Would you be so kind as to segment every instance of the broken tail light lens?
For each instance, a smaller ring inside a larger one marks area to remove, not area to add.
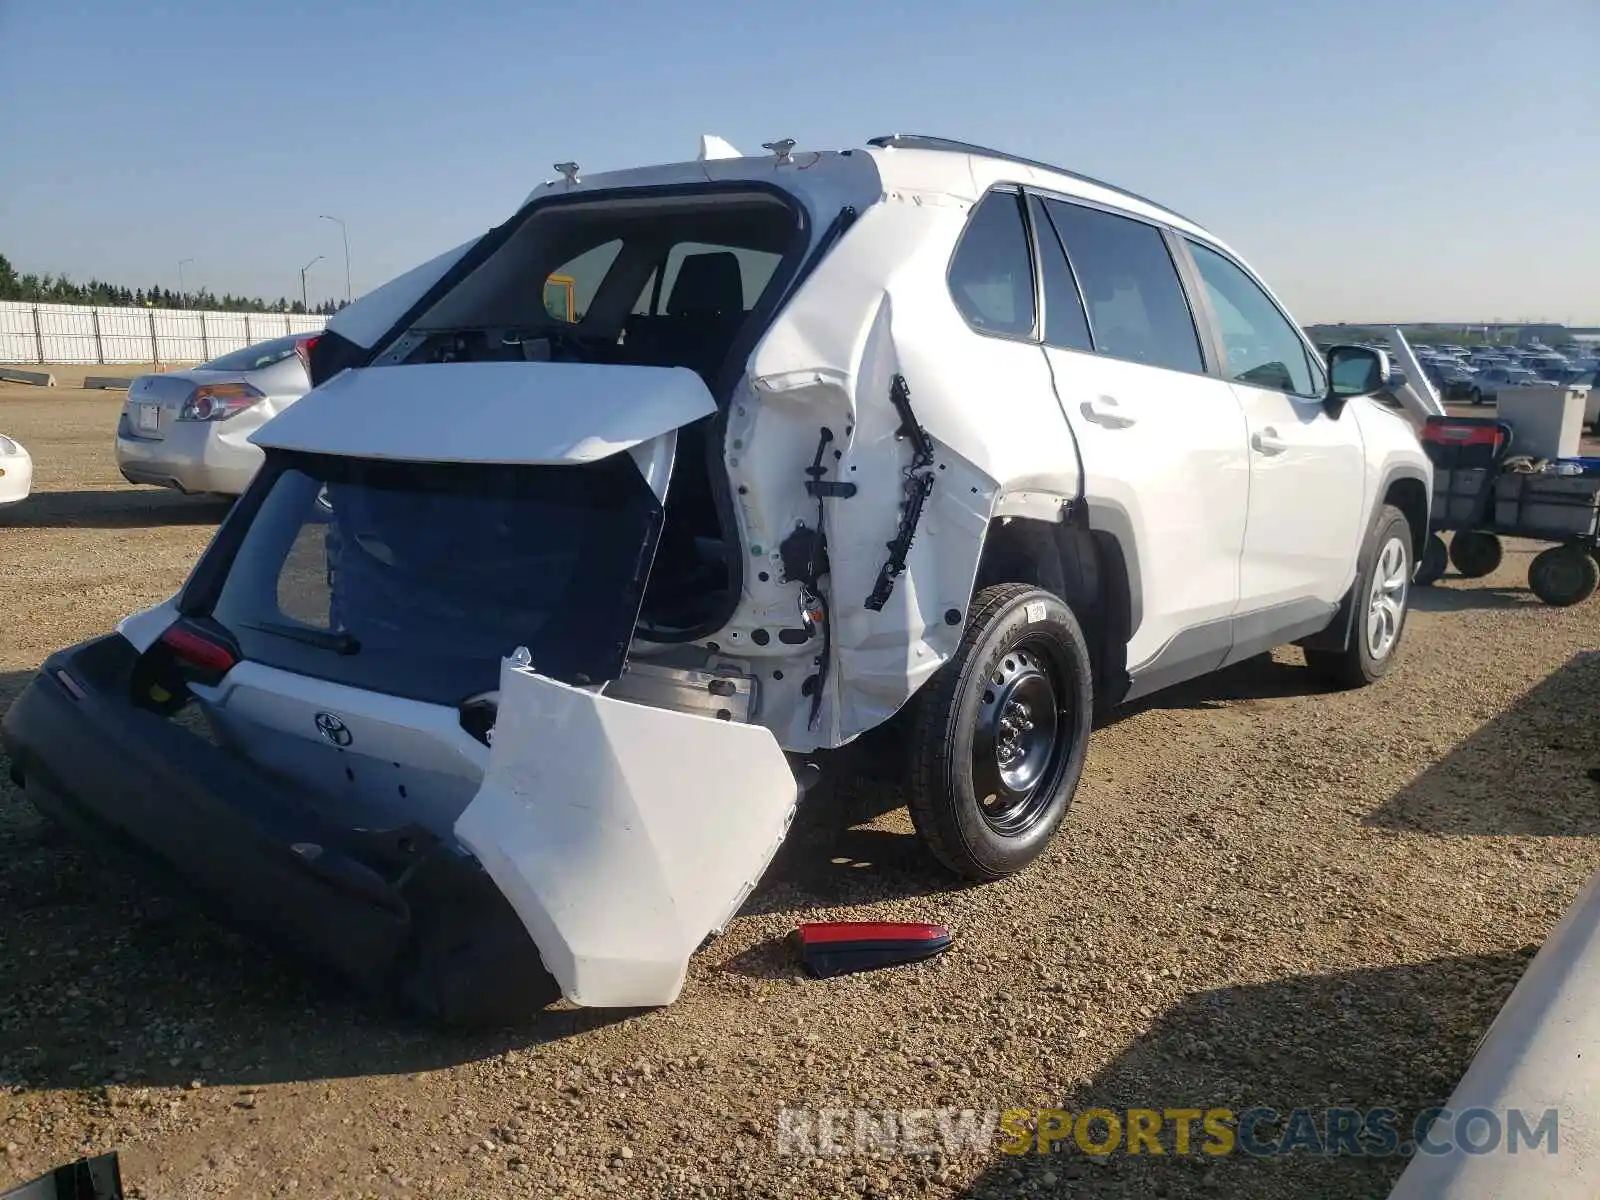
[[[184,403],[178,415],[179,421],[218,421],[225,420],[252,406],[265,398],[265,394],[248,383],[240,382],[203,385],[197,388]]]

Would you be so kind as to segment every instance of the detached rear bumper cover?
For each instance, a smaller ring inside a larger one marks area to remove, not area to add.
[[[405,987],[415,1004],[447,1020],[474,1021],[475,990],[511,1012],[526,1012],[548,1001],[535,948],[489,877],[471,858],[413,825],[383,832],[335,828],[303,803],[294,787],[270,779],[181,727],[129,703],[127,681],[137,652],[115,633],[54,654],[5,715],[2,742],[34,805],[101,848],[124,856],[195,898],[213,914],[335,974],[370,995],[392,997]],[[421,996],[410,978],[420,943],[448,948],[451,977]],[[55,677],[67,670],[83,694],[74,697]]]
[[[455,824],[456,836],[474,853],[518,913],[568,1000],[585,1006],[628,1007],[670,1004],[682,989],[689,959],[708,933],[720,931],[750,893],[787,832],[798,799],[795,775],[768,729],[636,705],[565,685],[507,663],[502,669],[499,711],[484,785]]]
[[[509,1020],[545,1004],[551,975],[568,998],[583,1005],[628,1007],[670,1004],[681,991],[690,958],[709,932],[720,931],[753,888],[785,835],[799,795],[795,776],[769,730],[613,700],[504,664],[496,739],[482,786],[456,823],[457,837],[475,859],[416,826],[367,832],[330,825],[290,785],[272,780],[190,732],[127,701],[136,649],[116,633],[52,656],[4,717],[3,744],[35,805],[106,850],[121,851],[189,892],[216,915],[337,974],[372,995],[401,996],[449,1021]],[[56,677],[65,669],[82,695],[71,694]],[[419,976],[419,954],[438,961]]]

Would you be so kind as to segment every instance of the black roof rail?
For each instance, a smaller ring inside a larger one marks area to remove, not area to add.
[[[872,147],[918,149],[959,153],[993,158],[1055,173],[1094,186],[1159,209],[1198,227],[1202,226],[1165,205],[1139,194],[1118,186],[1053,164],[958,140],[919,134],[893,134],[868,139],[867,144]]]

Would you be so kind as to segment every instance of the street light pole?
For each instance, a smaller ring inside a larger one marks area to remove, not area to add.
[[[347,304],[352,300],[350,262],[347,227],[345,221],[340,218],[323,214],[318,218],[332,221],[340,226],[343,241],[345,262],[346,286],[346,296]]]
[[[187,302],[187,297],[183,274],[183,268],[186,263],[192,263],[197,260],[193,257],[182,259],[178,261],[178,269],[180,285],[180,307],[186,308]]]
[[[309,313],[309,304],[307,294],[307,285],[306,278],[308,270],[318,261],[322,260],[325,256],[318,254],[300,269],[300,274],[302,286],[302,303],[304,311]]]

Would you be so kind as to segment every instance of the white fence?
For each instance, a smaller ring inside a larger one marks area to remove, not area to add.
[[[0,363],[88,364],[134,362],[198,362],[275,337],[320,331],[326,325],[326,317],[271,313],[235,313],[161,309],[87,306],[0,301]]]

